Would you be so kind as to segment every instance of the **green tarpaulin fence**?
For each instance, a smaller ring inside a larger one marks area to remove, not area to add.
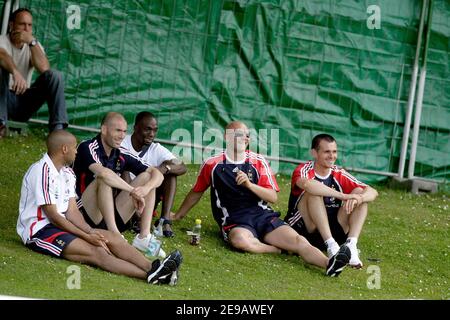
[[[391,1],[316,0],[238,1],[211,0],[93,1],[28,0],[19,2],[33,10],[35,34],[45,48],[52,66],[65,73],[66,95],[71,125],[98,128],[103,114],[112,110],[124,113],[130,124],[138,111],[149,110],[157,114],[160,124],[159,138],[180,141],[182,136],[205,146],[212,142],[205,132],[209,128],[223,128],[228,121],[239,119],[261,133],[260,140],[267,134],[267,141],[258,151],[289,160],[309,160],[310,139],[317,133],[326,132],[334,135],[338,142],[340,154],[339,164],[350,168],[371,170],[389,175],[397,172],[420,15],[421,1],[413,0]],[[450,97],[449,74],[450,2],[446,0],[435,0],[428,52],[428,68],[416,163],[416,176],[448,181],[450,174]],[[381,180],[386,177],[357,173],[358,177],[367,181]],[[295,164],[279,162],[278,170],[290,173]],[[37,118],[47,120],[46,109],[37,113]],[[189,132],[190,136],[176,135],[180,132]],[[369,23],[379,23],[378,28],[371,27]],[[374,4],[380,12],[370,10]]]

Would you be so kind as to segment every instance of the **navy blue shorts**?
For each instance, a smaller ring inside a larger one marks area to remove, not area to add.
[[[33,235],[29,241],[25,245],[34,251],[40,253],[47,254],[56,257],[60,257],[63,249],[75,239],[78,237],[68,232],[62,230],[50,223],[48,224]]]
[[[308,232],[302,216],[298,221],[290,226],[299,234],[306,238],[312,245],[316,247],[322,251],[326,251],[326,246],[320,234],[317,229],[311,233]],[[337,214],[335,215],[328,215],[329,224],[332,235],[336,242],[341,245],[346,241],[348,234],[345,233],[342,227],[339,223],[337,219]]]
[[[86,222],[89,226],[93,228],[100,229],[108,230],[106,223],[104,219],[101,220],[99,224],[95,224],[89,216],[83,206],[82,206],[78,208],[80,212],[81,212]],[[118,229],[121,233],[131,228],[131,221],[126,222],[128,223],[123,222],[122,218],[117,210],[115,206],[114,205],[115,214],[115,218],[116,224]]]
[[[225,241],[229,242],[229,233],[233,228],[237,227],[241,227],[251,231],[255,238],[257,238],[261,241],[263,241],[264,236],[268,233],[283,225],[287,225],[287,223],[280,219],[280,213],[274,211],[266,210],[257,207],[256,212],[249,213],[248,215],[243,215],[231,217],[227,218],[227,224],[224,226],[222,226],[222,234]]]

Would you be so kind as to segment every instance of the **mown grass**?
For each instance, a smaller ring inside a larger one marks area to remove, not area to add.
[[[44,132],[34,129],[28,137],[20,136],[0,140],[0,294],[53,299],[221,299],[441,299],[449,299],[449,197],[443,194],[414,196],[403,191],[391,190],[378,185],[380,196],[370,207],[369,215],[359,245],[365,266],[362,270],[345,270],[340,277],[331,279],[324,276],[322,270],[305,264],[298,257],[291,255],[261,255],[242,253],[231,249],[219,237],[218,228],[211,216],[209,194],[205,195],[201,201],[185,219],[174,224],[175,238],[164,240],[164,248],[167,252],[177,248],[183,252],[184,262],[181,269],[179,284],[175,287],[149,285],[142,281],[108,273],[89,266],[79,265],[81,273],[81,288],[71,290],[66,286],[69,275],[66,269],[74,263],[35,253],[24,247],[15,231],[22,178],[27,168],[45,152]],[[191,165],[187,174],[180,178],[174,208],[178,207],[195,180],[198,166]],[[278,203],[273,207],[285,215],[289,191],[289,176],[276,176],[281,189]],[[192,227],[195,218],[201,218],[203,227],[202,241],[198,247],[189,245],[186,231]],[[373,266],[380,267],[380,289],[369,289],[367,281],[373,279]],[[134,235],[127,231],[126,236],[130,241]]]

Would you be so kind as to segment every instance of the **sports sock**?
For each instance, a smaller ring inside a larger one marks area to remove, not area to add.
[[[334,238],[332,237],[330,238],[326,240],[325,239],[325,244],[327,247],[328,248],[329,248],[334,245],[336,245],[334,244],[338,245]]]
[[[356,237],[348,237],[347,240],[348,245],[352,247],[355,247],[355,249],[358,241],[358,238]]]

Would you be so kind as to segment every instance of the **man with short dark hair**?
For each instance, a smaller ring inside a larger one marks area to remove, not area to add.
[[[154,114],[145,111],[137,114],[135,119],[134,130],[132,134],[126,136],[121,145],[133,154],[137,156],[150,165],[155,167],[164,175],[164,179],[161,185],[156,190],[156,198],[155,209],[158,205],[158,201],[162,201],[161,216],[159,222],[162,226],[163,235],[166,237],[171,237],[174,235],[171,227],[172,222],[170,216],[175,196],[177,183],[177,177],[186,173],[186,167],[182,161],[178,159],[166,148],[158,143],[154,142],[158,129],[158,123]],[[130,175],[133,180],[135,175]]]
[[[292,175],[291,192],[289,200],[289,206],[285,221],[301,235],[308,239],[313,245],[322,250],[327,250],[328,256],[332,256],[339,250],[339,246],[345,242],[350,249],[351,255],[349,265],[355,268],[361,268],[363,264],[359,257],[357,242],[368,212],[368,202],[374,201],[378,194],[376,190],[359,181],[345,170],[337,167],[335,163],[337,158],[337,145],[335,140],[330,134],[319,134],[312,139],[311,152],[314,160],[297,166]]]
[[[47,139],[47,147],[48,151],[41,160],[33,164],[26,173],[23,180],[17,225],[17,232],[26,246],[36,252],[56,257],[62,257],[68,260],[93,265],[110,272],[146,280],[149,284],[157,284],[162,283],[175,284],[178,270],[182,260],[181,254],[178,250],[172,253],[162,261],[156,259],[152,263],[148,260],[119,235],[106,230],[94,229],[86,223],[76,205],[75,178],[73,171],[69,167],[73,162],[77,153],[77,140],[69,131],[57,130],[51,133]]]
[[[29,120],[34,113],[47,101],[49,112],[49,130],[64,129],[68,125],[64,91],[64,84],[61,73],[51,69],[43,47],[37,40],[33,34],[33,20],[31,12],[25,8],[21,8],[12,13],[9,23],[9,34],[0,36],[0,139],[6,135],[6,128],[8,119],[24,122]],[[31,84],[32,74],[35,68],[40,74],[33,84]]]

